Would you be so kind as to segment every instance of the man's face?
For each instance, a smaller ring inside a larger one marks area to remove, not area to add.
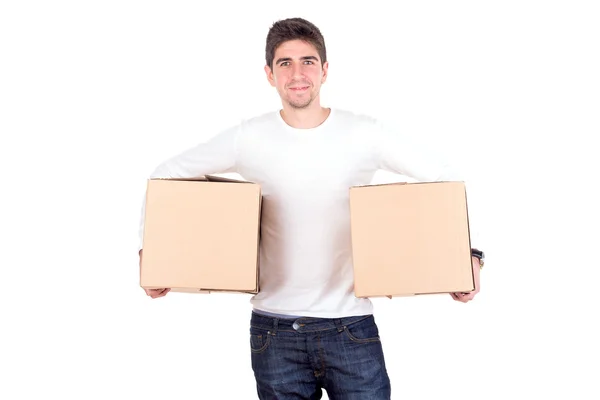
[[[319,96],[321,84],[325,82],[327,75],[328,62],[321,66],[321,60],[314,46],[306,42],[299,40],[293,40],[282,43],[277,49],[274,57],[272,70],[266,65],[265,70],[268,79],[272,86],[276,88],[282,100],[294,108],[306,108]]]

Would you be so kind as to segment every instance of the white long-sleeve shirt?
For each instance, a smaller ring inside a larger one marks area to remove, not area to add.
[[[223,131],[212,138],[162,163],[151,173],[150,178],[189,178],[212,174],[235,172],[245,179],[259,184],[263,195],[260,252],[260,292],[250,299],[256,310],[285,315],[333,318],[368,314],[372,312],[372,302],[368,299],[355,297],[353,290],[353,273],[350,225],[349,190],[351,186],[369,184],[378,170],[393,172],[422,181],[434,181],[463,180],[446,163],[415,146],[401,133],[387,128],[373,118],[334,108],[327,119],[320,126],[310,129],[298,129],[289,126],[276,111],[255,117]],[[140,248],[143,248],[144,202],[140,227]]]

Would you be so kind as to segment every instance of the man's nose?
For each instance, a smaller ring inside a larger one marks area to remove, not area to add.
[[[303,68],[302,64],[299,64],[297,63],[292,66],[292,74],[294,78],[301,78],[303,75]]]

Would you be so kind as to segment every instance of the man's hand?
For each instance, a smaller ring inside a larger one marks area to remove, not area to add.
[[[450,294],[454,300],[466,303],[472,300],[475,296],[480,290],[480,263],[478,257],[472,257],[473,269],[474,278],[475,284],[475,290],[471,292],[467,292],[463,293],[459,292]]]
[[[165,296],[171,289],[169,288],[163,288],[161,289],[144,289],[144,290],[148,296],[149,296],[153,299]]]
[[[146,294],[147,295],[151,297],[153,299],[165,296],[171,289],[170,288],[148,289],[143,288]],[[140,250],[139,253],[140,260],[139,264],[140,268],[140,273],[141,275],[142,260],[143,250]]]

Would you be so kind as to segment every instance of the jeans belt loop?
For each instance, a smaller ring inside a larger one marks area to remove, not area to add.
[[[345,328],[346,327],[342,325],[342,320],[338,318],[339,319],[335,319],[334,322],[338,331],[338,332],[342,332]]]

